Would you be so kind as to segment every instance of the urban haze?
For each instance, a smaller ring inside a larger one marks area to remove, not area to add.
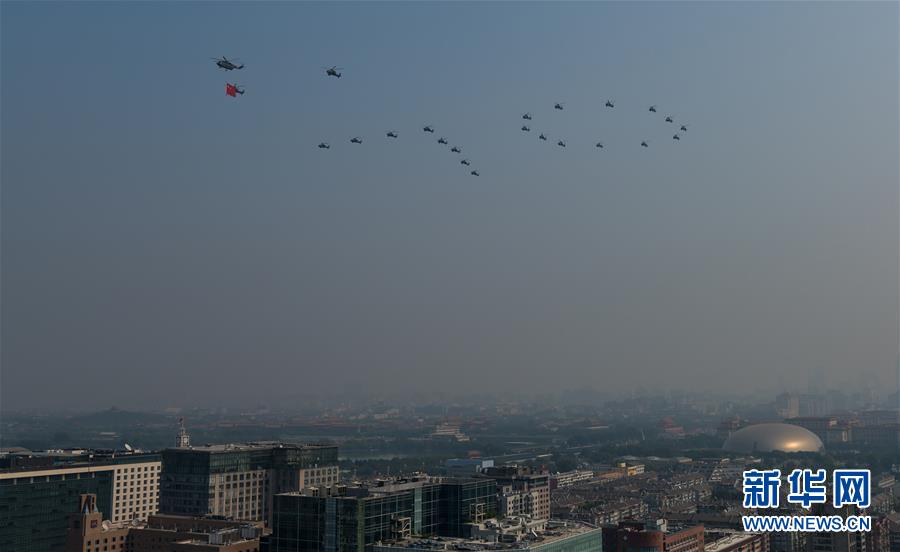
[[[2,406],[3,412],[297,405],[332,397],[395,398],[482,396],[619,396],[679,392],[737,395],[833,388],[891,396],[898,381],[898,3],[868,3],[482,3],[2,2]],[[461,146],[481,175],[474,179],[436,139],[442,135]],[[225,74],[210,57],[239,57],[245,68]],[[239,83],[247,93],[232,99],[221,92],[226,81]],[[525,112],[533,113],[531,134],[520,132]],[[678,143],[670,139],[675,126],[689,124]],[[329,79],[322,68],[337,65],[343,77]]]

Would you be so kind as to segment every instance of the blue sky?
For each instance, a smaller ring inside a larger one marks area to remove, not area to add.
[[[241,394],[229,383],[251,371],[265,381],[254,400],[288,393],[285,388],[335,389],[354,382],[382,391],[392,379],[411,391],[436,383],[449,390],[508,385],[518,392],[588,386],[627,390],[639,385],[710,388],[805,386],[808,372],[821,368],[835,384],[851,378],[849,370],[868,371],[889,387],[896,386],[898,239],[898,5],[894,3],[598,2],[594,3],[6,2],[2,3],[2,121],[3,401],[8,407],[64,403],[102,381],[114,391],[141,386],[137,404],[191,401],[191,395],[172,396],[166,379],[207,386],[225,400]],[[473,178],[437,140],[440,135],[460,147],[483,176]],[[247,68],[226,74],[209,57],[240,57]],[[677,144],[665,114],[692,125]],[[237,80],[248,92],[235,100],[224,95],[224,84]],[[519,131],[525,110],[534,113],[531,134]],[[344,67],[342,79],[325,78],[324,65]],[[60,387],[33,393],[49,374]]]

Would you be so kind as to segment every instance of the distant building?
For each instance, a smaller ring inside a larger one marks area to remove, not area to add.
[[[431,439],[436,440],[447,440],[459,442],[467,442],[471,439],[461,431],[459,423],[449,422],[443,422],[437,426],[431,435]]]
[[[864,552],[890,552],[892,540],[891,533],[891,521],[885,516],[872,516],[872,526],[871,530],[864,538]]]
[[[549,480],[551,490],[559,488],[564,488],[572,486],[582,482],[586,482],[594,479],[594,472],[590,470],[572,470],[567,472],[562,472],[551,475]]]
[[[628,464],[624,462],[617,463],[617,468],[623,475],[627,477],[631,477],[639,475],[645,473],[645,464]]]
[[[435,478],[421,477],[390,482],[368,487],[337,486],[306,489],[302,492],[283,493],[275,496],[270,552],[349,552],[370,551],[377,542],[400,540],[414,535],[467,536],[473,525],[497,515],[496,488],[491,480],[480,478]]]
[[[787,419],[799,417],[800,413],[800,401],[798,395],[791,393],[784,393],[776,396],[775,407],[776,413],[783,418]]]
[[[799,404],[799,416],[806,417],[820,417],[828,414],[826,398],[822,395],[816,394],[803,394],[798,396]]]
[[[803,427],[816,434],[823,443],[827,443],[829,438],[829,432],[834,430],[839,427],[837,418],[832,416],[826,416],[812,417],[807,416],[803,417],[795,417],[788,422],[798,426]]]
[[[900,424],[896,423],[886,423],[888,424],[871,425],[852,427],[851,439],[854,444],[863,444],[879,448],[896,448],[900,442]]]
[[[630,519],[643,519],[649,514],[649,508],[647,503],[639,499],[628,499],[605,505],[597,510],[594,517],[595,524],[600,525],[616,525],[620,522]]]
[[[705,477],[696,473],[675,475],[666,480],[647,483],[642,490],[644,494],[643,499],[651,507],[660,512],[696,512],[698,504],[707,504],[712,497],[711,487],[707,484]]]
[[[670,528],[665,519],[648,521],[624,521],[615,526],[603,526],[602,552],[704,552],[704,527],[700,525],[683,528],[681,527]]]
[[[806,552],[888,552],[890,547],[890,528],[888,520],[884,520],[879,527],[873,515],[873,530],[866,532],[807,532],[807,545]],[[833,508],[831,504],[814,504],[809,512],[810,515],[839,516],[845,519],[850,515],[858,515],[862,512],[854,506],[845,506],[839,509]]]
[[[530,468],[519,466],[502,466],[484,469],[483,476],[493,479],[496,483],[499,497],[499,517],[528,516],[534,519],[541,519],[546,520],[550,518],[550,476],[546,473],[536,473]]]
[[[484,469],[494,466],[494,460],[482,458],[456,458],[446,460],[444,465],[450,475],[466,476],[479,473]]]
[[[860,425],[866,426],[871,425],[896,424],[900,421],[900,411],[896,410],[865,410],[858,413],[856,417]]]
[[[731,435],[722,446],[725,451],[747,454],[764,453],[776,451],[789,452],[821,452],[824,448],[822,441],[816,434],[805,428],[798,425],[778,423],[763,423],[744,427]]]
[[[92,453],[84,451],[78,455],[65,454],[55,461],[53,455],[44,455],[43,467],[22,469],[21,465],[0,471],[0,550],[22,552],[59,552],[65,543],[68,516],[78,506],[80,494],[95,494],[98,508],[109,513],[114,521],[144,520],[158,511],[158,486],[161,464],[159,455],[135,453]]]
[[[888,544],[890,552],[900,552],[900,513],[892,513],[886,517],[888,537]]]
[[[253,443],[238,445],[215,445],[167,449],[162,452],[163,468],[160,480],[160,513],[187,516],[223,516],[237,520],[257,520],[270,521],[273,496],[281,492],[297,491],[309,486],[337,484],[339,478],[338,447],[333,445],[302,445],[278,443]]]
[[[721,438],[725,439],[731,436],[735,432],[747,425],[747,421],[738,416],[734,416],[722,421],[717,428],[716,435]]]
[[[117,523],[104,520],[102,512],[98,509],[95,495],[82,495],[77,513],[71,514],[65,542],[64,552],[203,552],[259,552],[259,539],[263,527],[262,523],[237,522],[224,520],[155,515],[142,522]]]
[[[677,424],[672,418],[667,416],[663,418],[659,421],[658,426],[661,432],[661,437],[668,438],[679,439],[685,437],[685,431],[683,426]]]

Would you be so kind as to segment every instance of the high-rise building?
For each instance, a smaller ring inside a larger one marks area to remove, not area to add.
[[[876,535],[872,532],[855,532],[846,531],[842,532],[807,532],[807,552],[867,552],[874,549],[870,540]],[[835,508],[830,504],[814,504],[809,512],[811,515],[830,516],[839,516],[845,519],[850,515],[860,515],[860,510],[854,506],[845,506],[841,508]],[[886,544],[889,549],[889,536]]]
[[[0,471],[0,550],[14,550],[18,552],[57,552],[64,547],[68,515],[78,506],[80,494],[96,494],[96,504],[102,511],[109,512],[114,521],[144,520],[158,511],[158,484],[161,464],[159,455],[134,453],[112,454],[86,453],[75,456],[68,455],[65,460],[38,468],[11,468]]]
[[[163,468],[160,480],[160,513],[190,516],[216,515],[238,520],[256,520],[271,521],[272,497],[279,492],[299,491],[308,486],[336,484],[339,478],[337,445],[304,445],[277,443],[252,443],[239,445],[216,445],[170,448],[162,452]]]
[[[470,525],[496,516],[496,488],[492,480],[475,478],[453,478],[433,479],[419,477],[368,487],[333,487],[311,488],[302,492],[284,493],[275,496],[270,552],[360,552],[370,549],[377,542],[402,539],[414,535],[466,536]]]
[[[494,480],[497,484],[500,503],[499,513],[500,517],[506,517],[526,515],[536,519],[550,519],[550,477],[548,473],[537,473],[530,468],[521,466],[499,466],[483,469],[483,475]]]
[[[775,406],[776,413],[780,416],[786,419],[795,418],[800,415],[800,400],[798,395],[791,393],[782,393],[776,397]]]

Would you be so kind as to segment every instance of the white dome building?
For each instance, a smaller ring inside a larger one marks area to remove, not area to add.
[[[802,427],[783,423],[763,423],[745,427],[731,434],[723,445],[723,450],[741,453],[763,453],[776,451],[789,452],[820,452],[824,450],[824,445],[817,435]]]

